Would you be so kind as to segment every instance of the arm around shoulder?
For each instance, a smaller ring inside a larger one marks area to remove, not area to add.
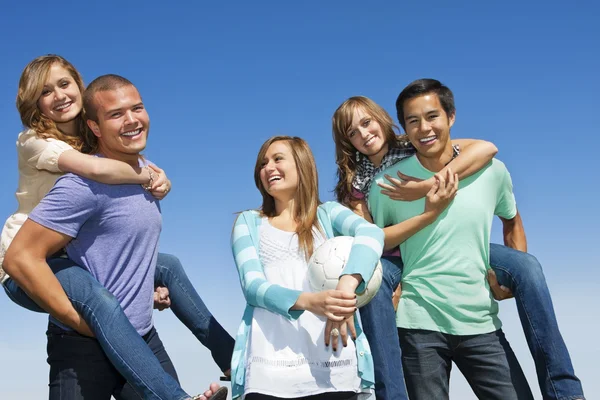
[[[62,153],[58,158],[58,166],[62,172],[70,172],[95,181],[106,184],[144,184],[149,182],[150,178],[149,172],[138,166],[134,167],[124,162],[107,158],[99,157],[81,153],[77,150],[71,149]]]

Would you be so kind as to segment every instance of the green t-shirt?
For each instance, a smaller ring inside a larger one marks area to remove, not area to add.
[[[404,266],[402,282],[402,294],[397,313],[397,326],[410,329],[424,329],[456,335],[467,335],[488,333],[501,328],[497,304],[492,295],[486,277],[486,271],[489,267],[489,246],[493,215],[509,219],[514,218],[517,212],[510,175],[502,162],[495,159],[480,171],[460,181],[458,193],[452,203],[434,222],[417,233],[400,245]],[[424,212],[425,198],[410,202],[392,200],[387,196],[380,193],[381,188],[374,184],[370,189],[369,205],[375,223],[381,228],[405,221]],[[396,177],[398,171],[410,176],[423,179],[431,178],[434,173],[424,168],[414,155],[386,169],[375,177],[376,182],[382,182],[384,173]]]

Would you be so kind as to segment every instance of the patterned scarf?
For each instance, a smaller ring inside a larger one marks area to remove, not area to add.
[[[357,190],[364,195],[365,202],[368,204],[368,198],[373,179],[379,173],[389,167],[406,158],[413,156],[416,152],[413,146],[409,144],[405,147],[396,147],[388,150],[379,167],[377,167],[364,155],[360,154],[360,159],[358,163],[356,173],[352,183],[353,188]],[[453,155],[451,161],[459,155],[460,151],[459,146],[455,145],[453,148]]]

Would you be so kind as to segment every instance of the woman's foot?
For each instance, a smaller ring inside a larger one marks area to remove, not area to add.
[[[207,399],[216,400],[224,400],[227,398],[228,390],[226,387],[219,387],[219,385],[215,383],[212,383],[209,389],[202,394],[193,397],[191,400],[209,400]]]

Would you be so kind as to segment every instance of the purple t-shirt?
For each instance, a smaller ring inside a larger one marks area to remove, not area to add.
[[[48,228],[74,238],[66,247],[69,258],[88,271],[107,289],[118,299],[126,315],[140,335],[146,334],[153,325],[152,317],[154,284],[154,277],[159,237],[162,226],[162,219],[159,202],[139,185],[107,185],[72,174],[67,174],[57,180],[56,184],[29,216],[30,219]]]

